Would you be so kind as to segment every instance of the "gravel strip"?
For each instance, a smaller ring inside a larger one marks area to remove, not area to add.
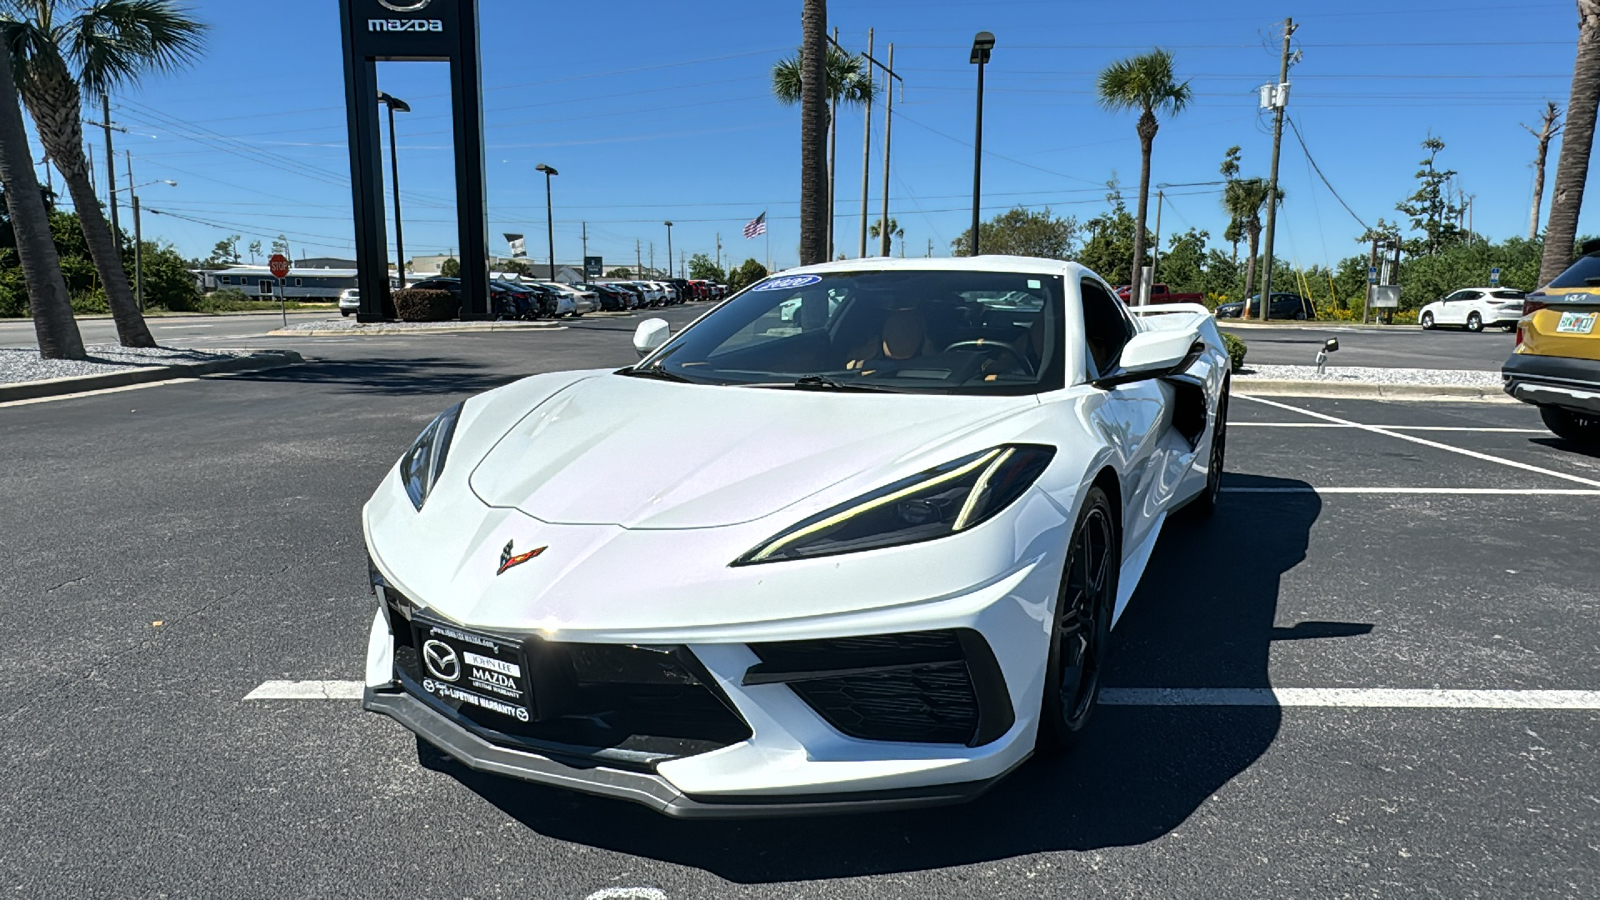
[[[1503,381],[1499,372],[1405,368],[1359,367],[1328,367],[1326,374],[1318,376],[1315,366],[1283,365],[1256,365],[1234,374],[1236,378],[1245,383],[1254,379],[1263,379],[1341,384],[1417,385],[1432,386],[1500,387]]]
[[[87,345],[88,360],[64,360],[42,359],[36,349],[0,349],[0,384],[13,384],[61,378],[98,375],[133,369],[209,362],[249,355],[250,350],[222,350],[204,351],[164,348],[129,348],[114,344]]]

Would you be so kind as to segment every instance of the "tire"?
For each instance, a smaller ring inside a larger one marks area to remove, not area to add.
[[[342,317],[348,317],[351,313],[351,311],[347,309],[341,309],[340,312]]]
[[[1297,311],[1294,316],[1295,320],[1303,321],[1307,319],[1307,314],[1303,311]]]
[[[1088,721],[1097,702],[1117,590],[1121,554],[1117,515],[1104,491],[1096,485],[1089,489],[1072,534],[1054,612],[1037,744],[1041,750],[1062,750],[1071,746]]]
[[[1515,331],[1517,327],[1517,323],[1504,323],[1499,326],[1502,331],[1509,333]]]
[[[1218,404],[1212,438],[1211,454],[1208,462],[1206,490],[1184,510],[1199,518],[1209,517],[1216,512],[1220,496],[1221,479],[1225,468],[1226,446],[1226,418],[1229,404],[1230,384],[1225,382]]]
[[[1420,325],[1423,330],[1432,330],[1435,326],[1434,315],[1430,312],[1424,312],[1420,320]]]
[[[1560,438],[1578,445],[1591,448],[1600,447],[1600,416],[1582,414],[1557,407],[1547,406],[1538,406],[1539,412],[1546,427]]]
[[[1482,317],[1478,312],[1474,312],[1468,315],[1465,326],[1467,331],[1477,333],[1483,331],[1483,322]]]

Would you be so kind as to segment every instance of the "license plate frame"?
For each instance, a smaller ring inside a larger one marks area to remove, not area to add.
[[[417,649],[422,688],[431,699],[457,711],[469,705],[505,719],[507,723],[526,723],[535,718],[536,708],[526,644],[520,639],[501,636],[415,614],[412,620],[414,645]]]
[[[1585,335],[1592,334],[1595,329],[1597,321],[1600,321],[1600,312],[1562,312],[1555,328],[1556,333]]]

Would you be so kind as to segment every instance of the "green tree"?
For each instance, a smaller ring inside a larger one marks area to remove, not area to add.
[[[845,52],[830,42],[827,46],[825,63],[826,75],[826,98],[828,106],[824,108],[824,129],[830,140],[836,133],[837,123],[832,121],[832,110],[839,105],[862,107],[873,102],[877,96],[877,86],[871,75],[870,66],[864,56]],[[774,95],[785,105],[794,105],[802,100],[802,50],[795,55],[781,60],[773,66],[772,87]],[[835,160],[830,150],[827,161],[827,215],[830,222],[833,216]]]
[[[282,254],[292,261],[293,258],[290,243],[284,234],[281,233],[271,241],[271,251],[275,254]]]
[[[252,240],[248,246],[248,252],[250,253],[252,266],[256,263],[256,259],[262,252],[262,242],[259,240]]]
[[[200,294],[187,262],[171,243],[156,241],[144,241],[142,252],[142,266],[144,297],[147,306],[164,308],[173,312],[197,309]]]
[[[1129,267],[1134,242],[1135,220],[1126,207],[1122,197],[1118,180],[1114,174],[1107,184],[1106,200],[1111,209],[1087,221],[1084,227],[1090,237],[1077,254],[1078,261],[1115,285],[1123,285],[1132,283]],[[1148,255],[1141,254],[1140,265],[1148,261]]]
[[[1220,171],[1226,182],[1230,182],[1237,177],[1240,170],[1241,149],[1237,144],[1225,150],[1225,157],[1220,167]],[[1237,257],[1238,244],[1243,237],[1242,224],[1238,218],[1230,216],[1230,220],[1224,231],[1224,239],[1232,245],[1232,256],[1236,261]]]
[[[708,280],[718,283],[724,282],[727,277],[719,265],[704,253],[697,253],[691,257],[688,264],[689,278],[697,280]]]
[[[43,146],[68,185],[123,346],[154,347],[155,343],[134,298],[122,262],[122,236],[112,234],[91,186],[82,132],[82,97],[98,100],[117,87],[131,84],[148,71],[169,72],[184,66],[198,54],[205,27],[169,0],[6,0],[0,7],[0,19],[12,25],[8,32],[14,75]]]
[[[1048,207],[1036,212],[1018,206],[980,224],[980,246],[986,253],[1056,259],[1066,259],[1072,256],[1079,228],[1076,218],[1056,218]],[[969,256],[972,236],[969,227],[950,244],[954,256]]]
[[[904,232],[895,218],[891,217],[888,220],[888,233],[891,239],[890,244],[890,253],[884,255],[892,255],[892,246],[895,239],[902,239],[902,257],[904,253],[903,241]],[[883,220],[880,218],[872,223],[869,228],[869,236],[874,239],[880,239],[883,232]],[[983,246],[988,247],[987,242]]]
[[[440,276],[445,277],[456,278],[460,277],[461,269],[459,261],[452,257],[444,260],[440,265]]]
[[[206,262],[210,267],[221,268],[239,263],[237,247],[241,235],[230,235],[218,241],[213,248],[211,256]]]
[[[1413,255],[1434,255],[1447,245],[1460,241],[1464,235],[1456,222],[1463,208],[1452,201],[1448,182],[1459,173],[1453,170],[1440,170],[1436,164],[1437,155],[1446,147],[1445,141],[1430,135],[1421,145],[1429,155],[1418,163],[1423,167],[1415,174],[1419,184],[1414,194],[1397,204],[1396,209],[1410,217],[1412,228],[1424,232],[1422,238],[1407,242],[1406,250]]]
[[[1254,289],[1255,274],[1262,228],[1261,214],[1266,207],[1271,190],[1269,183],[1264,179],[1259,178],[1235,179],[1228,180],[1224,190],[1222,204],[1232,220],[1244,231],[1247,240],[1249,253],[1246,263],[1243,291],[1245,297],[1251,296]],[[1280,187],[1276,195],[1276,204],[1281,205],[1286,194]]]
[[[1150,52],[1113,63],[1099,74],[1096,87],[1097,98],[1102,107],[1110,111],[1135,110],[1140,112],[1137,128],[1141,149],[1141,175],[1133,241],[1130,257],[1135,277],[1145,258],[1145,236],[1153,141],[1159,129],[1158,113],[1171,117],[1181,112],[1190,103],[1192,92],[1187,81],[1179,82],[1174,74],[1172,53],[1156,48]]]
[[[1567,121],[1558,160],[1544,242],[1539,284],[1547,284],[1569,266],[1573,258],[1578,218],[1580,213],[1600,101],[1600,0],[1577,0],[1579,31],[1569,99],[1567,107]]]
[[[633,277],[632,273],[629,269],[619,267],[607,272],[605,277],[615,279],[630,279]]]
[[[40,356],[49,359],[86,359],[86,353],[71,307],[57,252],[51,234],[49,214],[35,172],[17,93],[9,64],[0,66],[0,185],[5,185],[5,208],[8,228],[22,273]]]
[[[1172,291],[1178,293],[1203,293],[1205,289],[1205,268],[1208,260],[1207,251],[1208,231],[1191,228],[1186,232],[1170,235],[1168,249],[1160,258],[1156,273],[1159,280],[1167,284]]]
[[[730,291],[738,291],[767,277],[769,271],[758,261],[751,257],[739,266],[729,271],[727,281]]]

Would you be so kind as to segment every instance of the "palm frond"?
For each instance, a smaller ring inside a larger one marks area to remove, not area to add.
[[[0,31],[9,51],[14,78],[19,88],[26,92],[42,77],[70,77],[69,71],[52,36],[34,21],[14,14],[12,9],[8,8],[0,16]]]
[[[864,57],[842,51],[830,44],[825,62],[828,82],[827,91],[828,99],[852,106],[862,106],[876,101],[879,91]],[[780,60],[772,67],[773,94],[786,105],[799,103],[801,90],[801,60],[798,51],[795,55]]]
[[[186,10],[167,0],[98,0],[63,25],[65,54],[78,70],[80,87],[91,96],[98,96],[149,71],[168,72],[181,68],[194,60],[202,50],[206,25],[188,15]]]
[[[772,72],[773,92],[779,101],[787,105],[798,103],[801,97],[801,89],[802,83],[800,54],[785,58],[774,64]]]
[[[1174,114],[1182,111],[1192,99],[1192,91],[1188,81],[1178,82],[1173,70],[1173,54],[1157,47],[1150,52],[1114,62],[1099,74],[1096,85],[1097,100],[1102,107],[1110,111],[1134,109],[1144,112]]]

